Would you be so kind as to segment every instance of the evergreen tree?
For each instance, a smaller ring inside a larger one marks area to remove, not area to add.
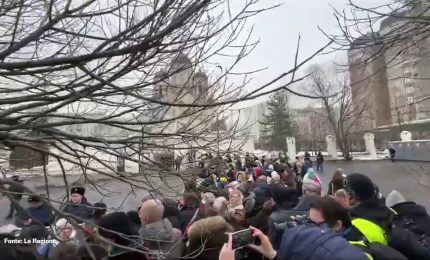
[[[268,114],[264,115],[264,120],[260,121],[262,128],[262,136],[264,141],[267,142],[271,150],[287,151],[286,137],[290,136],[294,136],[295,130],[295,126],[294,122],[291,117],[289,110],[288,103],[288,99],[286,93],[282,92],[277,92],[272,95],[267,103],[268,109]]]

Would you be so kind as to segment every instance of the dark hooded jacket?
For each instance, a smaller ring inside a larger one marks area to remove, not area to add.
[[[395,213],[383,204],[380,199],[375,196],[370,199],[359,204],[351,209],[351,217],[356,218],[363,218],[371,221],[378,225],[386,231],[388,235],[388,244],[410,259],[430,259],[430,250],[423,247],[415,237],[413,233],[410,231],[401,227],[397,227],[394,225]]]
[[[63,209],[63,212],[66,213],[70,214],[74,216],[77,222],[81,223],[86,219],[90,219],[92,215],[93,212],[92,205],[86,201],[88,200],[84,197],[83,197],[81,202],[79,205],[70,203]]]
[[[397,215],[394,220],[394,223],[399,226],[406,228],[410,230],[416,234],[424,234],[430,237],[430,218],[426,210],[423,206],[419,205],[414,202],[405,202],[401,203],[398,203],[391,208],[396,211]]]

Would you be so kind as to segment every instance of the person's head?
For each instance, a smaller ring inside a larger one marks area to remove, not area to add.
[[[296,186],[296,176],[294,172],[293,172],[288,166],[284,168],[284,176],[283,180],[284,184],[290,187]]]
[[[207,192],[203,194],[202,199],[202,204],[203,204],[207,206],[212,207],[212,206],[214,202],[216,197],[215,196],[212,192]]]
[[[267,183],[267,177],[263,175],[261,176],[259,176],[256,181],[257,184],[263,184]]]
[[[67,241],[73,239],[75,236],[76,238],[76,231],[72,224],[66,219],[64,218],[60,219],[55,223],[55,226],[57,231],[57,235],[61,241]]]
[[[30,197],[29,195],[28,202],[30,207],[33,208],[37,208],[43,205],[42,201],[40,197],[36,195],[31,195]]]
[[[139,217],[139,212],[132,210],[134,211],[129,211],[128,210],[127,215],[132,223],[138,226],[142,225],[141,224],[140,215]],[[140,207],[141,208],[140,206],[139,210],[140,212]]]
[[[222,216],[226,214],[227,210],[227,202],[226,198],[222,197],[217,197],[219,198],[216,198],[213,204],[213,208],[217,211],[218,215],[220,215]]]
[[[116,211],[118,212],[114,212],[104,215],[99,221],[98,226],[99,226],[98,230],[99,234],[105,238],[110,240],[120,245],[130,245],[130,239],[133,235],[133,237],[138,236],[138,233],[135,226],[125,212]]]
[[[85,188],[83,187],[75,187],[71,189],[71,194],[70,199],[71,197],[71,202],[74,204],[79,204],[81,203],[85,193]]]
[[[398,204],[403,203],[407,201],[399,191],[393,190],[388,195],[385,202],[387,207],[392,207]]]
[[[349,196],[347,192],[343,189],[338,189],[333,196],[334,199],[340,203],[343,207],[348,209],[350,208],[349,201]]]
[[[355,173],[347,176],[344,181],[344,186],[349,196],[349,202],[351,206],[353,206],[359,203],[370,199],[375,196],[376,196],[375,187],[373,183],[370,178],[363,174]]]
[[[195,221],[190,227],[187,232],[188,238],[187,255],[189,254],[192,258],[199,259],[218,259],[219,252],[224,244],[228,242],[228,233],[234,231],[230,224],[228,224],[224,218],[220,216],[213,216],[202,219]]]
[[[335,170],[335,172],[334,172],[332,177],[332,181],[335,182],[340,180],[343,181],[343,174],[344,174],[342,169],[338,168],[340,169]]]
[[[278,186],[274,186],[272,189],[272,198],[275,203],[275,204],[280,205],[282,204],[283,205],[286,203],[292,202],[294,194],[294,191],[290,189],[280,185]]]
[[[334,199],[328,196],[324,197],[318,197],[313,200],[310,207],[309,216],[313,223],[319,226],[325,226],[337,233],[341,232],[345,229],[351,226],[351,219],[347,209],[346,209],[339,203]]]
[[[141,207],[139,211],[139,216],[142,224],[148,224],[160,221],[162,220],[164,212],[164,207],[161,201],[157,199],[152,199],[144,202]]]
[[[238,189],[235,189],[231,191],[229,195],[229,203],[233,205],[241,205],[243,200],[243,196],[242,192]]]
[[[271,174],[271,183],[272,185],[280,183],[281,179],[280,175],[275,171],[274,170]]]
[[[92,216],[95,218],[99,218],[106,214],[107,208],[106,204],[102,202],[96,202],[98,203],[94,203],[93,207],[93,211]]]
[[[318,186],[311,183],[304,183],[302,187],[302,189],[303,195],[320,196],[321,196],[321,187]]]
[[[241,171],[240,170],[237,174],[237,181],[240,182],[245,182],[247,181],[247,177],[245,172]]]
[[[185,192],[183,195],[182,200],[183,198],[183,205],[184,207],[193,208],[199,207],[200,203],[200,198],[198,194],[194,192]]]

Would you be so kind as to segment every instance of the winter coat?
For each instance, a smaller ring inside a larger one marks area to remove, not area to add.
[[[128,251],[124,249],[120,248],[113,247],[109,253],[107,260],[149,260],[149,257],[145,254],[133,251]],[[131,244],[129,247],[133,247]],[[142,250],[143,252],[143,249],[139,249]]]
[[[180,212],[177,207],[176,203],[173,201],[168,200],[164,200],[163,202],[164,210],[163,218],[165,218],[169,219],[170,223],[172,224],[173,228],[180,229],[179,219],[180,217]]]
[[[272,244],[275,249],[279,248],[282,237],[283,234],[286,227],[285,223],[290,219],[292,212],[293,206],[291,203],[287,202],[283,204],[277,204],[276,207],[275,211],[270,215],[268,222],[268,233],[267,233]]]
[[[165,260],[166,259],[178,259],[182,257],[182,253],[184,249],[184,246],[181,239],[182,234],[180,230],[174,228],[168,219],[164,218],[163,220],[156,222],[148,224],[144,224],[139,230],[139,236],[141,237],[143,244],[151,250],[158,251],[166,256]]]
[[[397,215],[394,220],[394,223],[398,226],[405,227],[404,222],[408,222],[412,225],[407,225],[409,230],[416,234],[425,234],[430,237],[430,218],[426,210],[423,206],[419,205],[414,202],[405,202],[401,203],[398,203],[391,208],[396,211]]]
[[[13,192],[12,195],[14,199],[18,201],[22,199],[22,193],[26,192],[25,191],[22,187],[19,187],[12,185],[8,188],[8,191]],[[20,180],[21,181],[15,181],[21,184],[24,182]]]
[[[295,207],[294,210],[299,211],[309,211],[310,209],[311,204],[315,195],[305,194],[300,199],[298,203]]]
[[[78,205],[76,204],[68,204],[63,210],[64,213],[67,213],[72,215],[75,216],[75,220],[79,223],[83,223],[85,219],[90,219],[92,215],[93,212],[92,205],[86,201],[88,200],[84,197],[83,197],[81,202],[82,203]]]
[[[313,225],[299,225],[286,231],[282,238],[281,245],[277,253],[276,259],[301,260],[331,260],[335,259],[362,260],[368,260],[367,256],[359,249],[352,245],[342,237]]]
[[[32,223],[39,224],[41,224],[45,226],[49,226],[52,225],[53,221],[54,221],[55,217],[50,209],[49,209],[42,204],[37,207],[30,207],[27,209],[27,213],[28,217],[32,220]]]
[[[265,234],[269,233],[268,232],[268,225],[269,223],[270,213],[263,211],[265,210],[260,210],[255,217],[251,218],[249,221],[249,225],[250,225],[259,229],[260,230]]]
[[[351,218],[363,218],[373,222],[378,225],[382,228],[388,231],[391,225],[390,221],[393,217],[394,213],[387,207],[375,196],[370,199],[366,201],[362,202],[355,206],[351,208],[350,212]]]
[[[318,155],[316,158],[316,163],[320,165],[321,164],[323,164],[324,160],[324,159],[323,155]]]
[[[181,209],[180,214],[179,223],[180,227],[180,231],[183,233],[185,233],[188,226],[192,224],[191,221],[193,218],[198,208],[185,207]],[[194,220],[194,221],[198,220],[198,214],[197,214]]]
[[[430,248],[426,248],[421,245],[411,231],[398,227],[393,227],[390,233],[389,246],[397,250],[404,255],[409,259],[418,260],[425,260],[430,259]]]
[[[257,205],[261,205],[266,201],[270,199],[271,199],[271,187],[269,184],[265,183],[261,184],[258,184],[253,190],[253,192],[255,196],[255,204]]]
[[[363,218],[369,220],[378,225],[386,231],[388,235],[388,245],[402,253],[410,259],[430,259],[430,251],[421,246],[411,231],[405,229],[400,227],[393,227],[394,212],[387,207],[375,196],[374,197],[355,206],[350,211],[351,217],[356,218]]]

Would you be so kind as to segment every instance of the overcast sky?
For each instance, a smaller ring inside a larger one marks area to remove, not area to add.
[[[263,0],[261,6],[279,3],[284,3],[281,7],[259,15],[251,20],[250,24],[255,24],[254,38],[260,40],[260,44],[246,60],[242,61],[237,70],[247,71],[264,67],[269,67],[266,71],[254,75],[253,81],[249,87],[254,88],[268,81],[278,75],[292,68],[294,62],[294,58],[298,35],[301,34],[301,40],[300,57],[304,58],[309,56],[329,41],[318,29],[318,25],[326,32],[330,34],[339,34],[335,19],[333,15],[333,10],[331,6],[339,10],[347,8],[348,0]],[[334,59],[339,60],[339,59],[346,60],[345,53],[337,53],[335,54],[316,57],[313,63],[329,62]],[[356,0],[357,3],[363,6],[374,6],[379,0]],[[240,104],[241,107],[248,104]],[[233,2],[240,3],[240,1],[231,1]]]

